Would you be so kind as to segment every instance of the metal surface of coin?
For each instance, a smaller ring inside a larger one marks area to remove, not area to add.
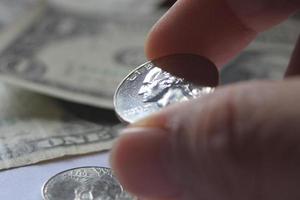
[[[68,170],[60,173],[54,176],[47,181],[42,189],[42,193],[44,200],[133,200],[136,199],[123,190],[123,188],[118,181],[109,168],[97,167],[86,167],[82,168],[77,168]]]
[[[136,69],[127,76],[119,86],[114,97],[114,104],[117,115],[124,122],[132,123],[149,115],[171,104],[197,98],[210,93],[214,92],[214,87],[208,86],[203,87],[194,85],[181,78],[177,78],[169,73],[162,70],[153,62],[147,62]]]

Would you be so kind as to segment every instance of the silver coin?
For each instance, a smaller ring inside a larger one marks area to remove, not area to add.
[[[135,199],[129,194],[125,191],[118,181],[109,168],[97,167],[85,167],[83,168],[77,168],[68,170],[60,173],[54,176],[47,181],[44,185],[42,189],[42,193],[44,200],[131,200]]]
[[[210,93],[214,92],[214,87],[208,86],[197,86],[188,82],[185,80],[172,75],[156,66],[153,62],[147,62],[130,73],[120,84],[114,96],[114,102],[115,110],[120,120],[129,123],[133,123],[171,104],[197,98]]]

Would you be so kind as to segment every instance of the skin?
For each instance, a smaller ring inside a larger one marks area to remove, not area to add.
[[[255,81],[218,88],[215,93],[199,99],[171,106],[129,127],[123,131],[123,135],[116,143],[111,154],[111,164],[118,178],[128,191],[144,199],[155,200],[254,200],[279,200],[283,199],[296,200],[300,199],[300,92],[300,79],[298,75],[300,71],[300,41],[296,46],[286,73],[286,78],[281,81]],[[207,57],[220,67],[243,49],[259,33],[281,22],[300,8],[300,0],[178,0],[165,16],[158,22],[150,32],[146,46],[147,56],[151,59],[174,53],[192,53]],[[176,69],[183,74],[185,69]]]

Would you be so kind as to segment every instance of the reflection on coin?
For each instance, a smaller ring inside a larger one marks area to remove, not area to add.
[[[142,65],[129,74],[118,87],[114,97],[114,104],[116,112],[120,119],[125,122],[132,123],[149,115],[171,104],[197,98],[210,93],[214,92],[214,87],[210,86],[196,86],[181,78],[177,78],[169,73],[162,70],[157,66],[157,62],[153,61],[154,62],[148,62]]]
[[[112,173],[111,169],[107,168],[99,167],[84,167],[82,168],[71,169],[60,173],[54,176],[47,181],[42,189],[42,193],[44,200],[135,200],[132,196],[125,192],[120,184],[116,178]]]

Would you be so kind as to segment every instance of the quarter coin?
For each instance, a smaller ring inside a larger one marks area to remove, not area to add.
[[[207,86],[195,85],[181,78],[174,76],[158,67],[156,63],[175,63],[168,57],[165,59],[169,62],[163,62],[151,61],[140,66],[129,74],[120,84],[114,96],[114,104],[115,110],[120,120],[129,123],[135,122],[171,104],[201,97],[202,96],[214,92],[215,87],[210,84]]]
[[[109,168],[97,167],[84,167],[82,168],[77,168],[68,170],[60,173],[54,176],[47,181],[43,186],[42,193],[44,200],[135,200],[132,196],[125,191],[118,181]]]

